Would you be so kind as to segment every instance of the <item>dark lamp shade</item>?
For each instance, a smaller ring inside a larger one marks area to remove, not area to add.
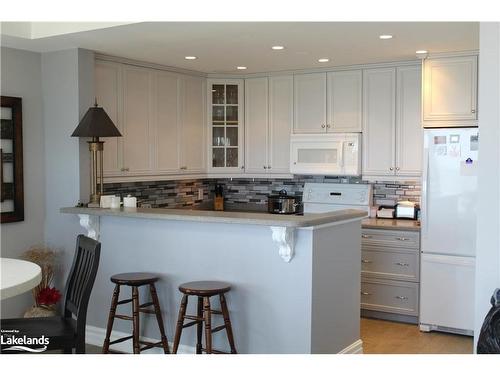
[[[74,137],[118,137],[122,136],[102,107],[93,106],[88,110],[71,136]]]

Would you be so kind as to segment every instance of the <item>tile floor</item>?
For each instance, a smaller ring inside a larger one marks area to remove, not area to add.
[[[420,332],[417,325],[385,321],[383,320],[361,318],[361,337],[365,354],[473,354],[473,337],[436,332],[423,333],[425,332]]]

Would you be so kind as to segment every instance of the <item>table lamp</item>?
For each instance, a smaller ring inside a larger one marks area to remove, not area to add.
[[[91,189],[88,207],[99,207],[100,197],[103,193],[103,149],[104,141],[100,141],[98,137],[118,137],[122,136],[102,107],[98,107],[96,99],[94,107],[90,107],[72,134],[71,137],[89,137],[93,140],[88,141],[90,154],[90,185]]]

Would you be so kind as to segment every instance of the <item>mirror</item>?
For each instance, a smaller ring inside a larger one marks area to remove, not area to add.
[[[15,222],[24,220],[23,170],[22,114],[22,99],[17,97],[1,96],[1,131],[0,162],[0,201],[1,223]]]

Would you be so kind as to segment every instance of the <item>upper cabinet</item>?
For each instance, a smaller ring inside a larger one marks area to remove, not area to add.
[[[362,132],[362,70],[355,70],[353,71],[347,71],[331,72],[327,74],[328,81],[327,110],[327,128],[328,132]]]
[[[209,169],[213,172],[222,172],[239,173],[243,172],[243,130],[244,132],[243,80],[208,80],[208,120],[210,147],[210,161]]]
[[[360,132],[362,127],[362,74],[359,70],[324,73],[302,74],[294,75],[294,133],[354,132]]]
[[[421,70],[419,66],[404,66],[395,68],[369,69],[364,71],[363,101],[364,105],[363,136],[363,177],[369,179],[380,176],[416,177],[421,174],[422,152],[422,130],[420,122],[421,96]]]
[[[122,133],[122,137],[105,139],[104,149],[104,176],[118,179],[122,177],[157,176],[172,174],[194,174],[206,171],[205,124],[205,78],[189,76],[154,69],[142,68],[129,65],[97,60],[95,71],[95,89],[97,98]]]
[[[275,77],[253,78],[245,80],[245,173],[256,174],[289,174],[289,159],[290,137],[293,120],[293,76],[276,76]]]
[[[456,57],[428,58],[423,62],[423,119],[425,127],[464,126],[469,126],[477,120],[477,56],[458,56]]]

